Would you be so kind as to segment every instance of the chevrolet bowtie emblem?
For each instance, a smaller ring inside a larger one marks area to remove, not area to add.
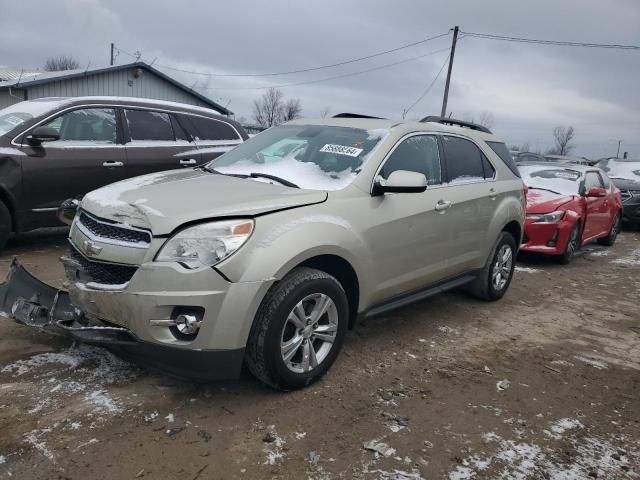
[[[91,241],[86,239],[83,243],[83,248],[85,252],[88,256],[96,256],[100,254],[103,248],[103,247],[99,246],[95,244]]]

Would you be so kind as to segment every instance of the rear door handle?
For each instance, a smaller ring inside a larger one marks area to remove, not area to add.
[[[179,164],[183,166],[187,166],[196,165],[197,161],[194,159],[183,159],[179,161]]]
[[[491,188],[489,191],[489,195],[488,195],[490,199],[495,200],[497,197],[497,193],[494,188]]]
[[[452,203],[451,201],[440,200],[436,203],[435,207],[435,211],[445,211],[451,207]]]
[[[105,167],[123,167],[124,165],[124,163],[120,161],[106,161],[101,164]]]

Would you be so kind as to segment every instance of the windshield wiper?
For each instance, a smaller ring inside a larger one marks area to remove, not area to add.
[[[555,194],[562,195],[562,193],[550,189],[538,187],[528,187],[528,189],[542,190],[547,191],[548,191]]]
[[[254,178],[264,178],[276,181],[280,183],[285,186],[293,188],[300,188],[299,186],[287,180],[274,175],[256,172],[249,173],[249,177]]]

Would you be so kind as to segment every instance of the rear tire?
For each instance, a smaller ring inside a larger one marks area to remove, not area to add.
[[[621,229],[621,215],[619,211],[614,220],[608,235],[605,237],[598,239],[598,243],[602,245],[609,246],[613,246]]]
[[[477,278],[471,283],[470,288],[471,293],[476,297],[488,301],[496,301],[503,297],[507,290],[512,280],[515,267],[515,260],[517,249],[515,240],[511,234],[507,232],[501,232],[489,258],[489,260]]]
[[[304,267],[300,267],[293,270],[268,292],[259,308],[250,332],[247,344],[245,360],[250,371],[260,380],[271,387],[282,390],[297,389],[311,384],[323,376],[335,360],[341,348],[347,328],[349,312],[347,296],[341,284],[332,276],[322,271]]]
[[[6,205],[0,200],[0,251],[2,251],[6,245],[10,237],[12,230],[12,219],[11,214]]]

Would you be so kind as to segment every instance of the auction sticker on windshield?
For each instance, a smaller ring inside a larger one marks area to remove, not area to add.
[[[362,153],[363,149],[346,146],[331,144],[325,144],[320,150],[320,152],[331,153],[350,156],[351,157],[358,157]]]

